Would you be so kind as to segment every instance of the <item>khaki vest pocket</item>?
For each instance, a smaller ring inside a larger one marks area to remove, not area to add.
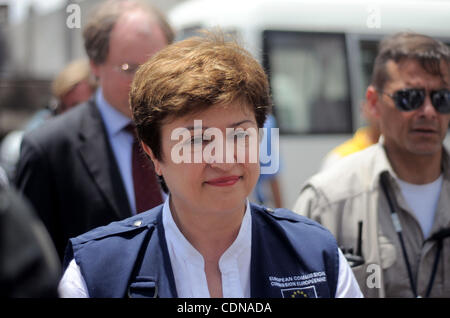
[[[378,241],[379,239],[379,246],[381,265],[382,269],[386,269],[390,267],[395,263],[396,259],[396,254],[397,254],[395,245],[389,241],[389,239],[385,236],[379,236]]]

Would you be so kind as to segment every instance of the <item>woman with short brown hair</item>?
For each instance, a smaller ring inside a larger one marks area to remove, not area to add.
[[[249,203],[247,198],[259,178],[258,143],[266,116],[270,109],[269,85],[263,69],[250,54],[237,44],[219,35],[210,35],[205,38],[193,38],[171,45],[157,54],[140,68],[135,76],[130,94],[130,103],[142,147],[154,164],[156,173],[164,178],[169,194],[164,204],[131,218],[102,227],[71,240],[65,262],[70,263],[60,284],[61,295],[71,297],[323,297],[361,297],[360,292],[350,268],[338,248],[332,235],[318,224],[284,209],[272,210]]]

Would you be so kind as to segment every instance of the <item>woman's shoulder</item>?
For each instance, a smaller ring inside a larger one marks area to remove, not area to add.
[[[96,228],[79,236],[70,239],[65,252],[63,266],[64,270],[69,264],[72,259],[76,259],[77,264],[83,267],[94,269],[93,272],[99,272],[106,264],[113,265],[117,268],[124,268],[128,266],[128,260],[122,257],[125,250],[132,260],[131,255],[137,255],[141,245],[148,236],[147,233],[154,233],[157,226],[161,219],[162,204],[150,210],[120,221],[113,222],[107,225]]]
[[[274,222],[286,230],[292,232],[297,232],[299,231],[305,234],[308,233],[315,233],[333,237],[330,231],[317,222],[304,216],[298,214],[288,209],[280,208],[274,209],[254,204],[251,204],[251,207],[257,216],[262,216],[270,222]]]
[[[125,236],[129,237],[131,232],[135,231],[136,233],[140,232],[144,229],[151,229],[159,222],[161,217],[162,205],[160,205],[150,210],[133,216],[119,221],[112,222],[107,225],[98,227],[93,229],[70,240],[73,246],[83,244],[90,241],[100,241],[104,239],[115,237]]]

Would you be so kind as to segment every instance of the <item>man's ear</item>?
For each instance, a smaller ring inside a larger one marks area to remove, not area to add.
[[[142,141],[141,140],[141,145],[146,154],[149,156],[152,161],[153,162],[156,174],[160,176],[162,175],[160,163],[160,161],[155,157],[153,152],[149,146]]]
[[[379,100],[379,94],[375,87],[371,85],[367,88],[366,93],[366,99],[365,103],[366,111],[368,112],[368,116],[375,118],[379,118],[380,117]]]

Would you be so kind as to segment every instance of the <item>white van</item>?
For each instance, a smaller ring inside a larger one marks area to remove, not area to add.
[[[389,1],[332,0],[195,0],[181,3],[169,12],[169,20],[176,30],[178,40],[193,35],[197,29],[219,27],[223,31],[231,33],[260,61],[269,75],[274,105],[274,112],[280,131],[280,141],[281,167],[280,174],[284,205],[287,209],[292,207],[303,183],[320,168],[322,160],[331,149],[350,137],[355,130],[364,124],[359,108],[369,82],[379,40],[386,35],[401,31],[410,31],[430,35],[450,44],[450,0],[418,1],[393,0]]]

